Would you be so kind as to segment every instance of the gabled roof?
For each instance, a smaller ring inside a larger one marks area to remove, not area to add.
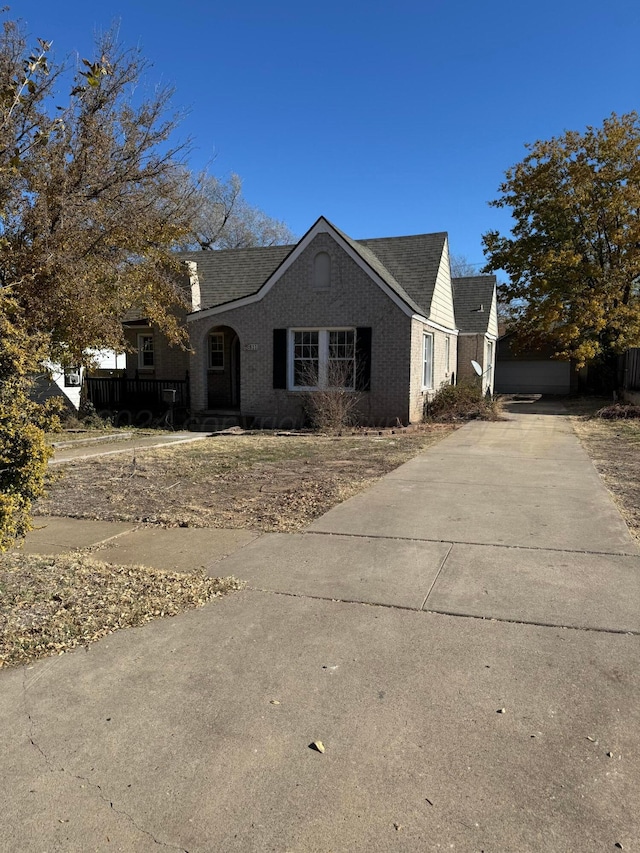
[[[296,245],[206,251],[182,252],[179,257],[185,261],[195,261],[197,265],[202,310],[219,307],[235,301],[256,295],[261,288],[274,274],[292,252],[305,241],[308,236],[321,222],[342,239],[363,264],[371,270],[412,311],[428,316],[439,267],[447,236],[445,232],[410,236],[354,240],[321,217]]]
[[[452,278],[452,283],[456,324],[461,333],[486,334],[489,324],[493,299],[496,286],[496,277],[493,275]]]

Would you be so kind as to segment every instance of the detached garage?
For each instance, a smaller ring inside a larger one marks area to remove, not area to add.
[[[515,333],[511,332],[504,335],[498,340],[495,380],[495,392],[501,394],[544,394],[569,395],[575,388],[576,373],[571,362],[553,359],[554,349],[551,345],[536,351],[519,351],[516,345]]]

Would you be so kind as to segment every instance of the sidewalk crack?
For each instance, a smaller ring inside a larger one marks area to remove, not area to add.
[[[449,544],[449,547],[441,562],[441,563],[435,576],[423,601],[420,609],[424,610],[427,601],[432,591],[442,572],[452,550],[454,545],[453,542]]]
[[[23,673],[23,700],[24,710],[29,723],[28,739],[33,748],[38,752],[43,759],[48,771],[52,773],[60,773],[83,782],[97,793],[98,797],[111,808],[114,812],[123,817],[139,832],[145,835],[158,845],[170,849],[180,851],[180,853],[190,853],[187,849],[182,846],[159,840],[153,833],[138,824],[131,814],[124,810],[116,807],[113,802],[104,794],[100,785],[86,777],[68,770],[63,767],[56,767],[35,738],[35,723],[28,709],[26,693],[28,688],[26,681],[26,666]]]

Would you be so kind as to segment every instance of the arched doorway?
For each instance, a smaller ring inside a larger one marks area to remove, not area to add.
[[[241,350],[239,337],[231,327],[225,326],[212,327],[207,336],[207,408],[214,411],[227,410],[238,410],[240,406],[240,358]]]

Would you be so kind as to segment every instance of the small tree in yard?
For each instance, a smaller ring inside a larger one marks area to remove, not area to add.
[[[570,131],[557,138],[533,143],[523,161],[506,171],[506,180],[500,185],[501,196],[490,204],[500,208],[510,208],[514,221],[511,236],[503,236],[494,230],[483,236],[488,271],[505,270],[511,281],[501,286],[503,299],[512,306],[522,343],[535,343],[539,338],[556,340],[559,355],[575,359],[579,366],[594,359],[611,366],[620,352],[640,344],[640,118],[634,112],[619,117],[614,113],[598,128],[588,127],[584,133]]]

